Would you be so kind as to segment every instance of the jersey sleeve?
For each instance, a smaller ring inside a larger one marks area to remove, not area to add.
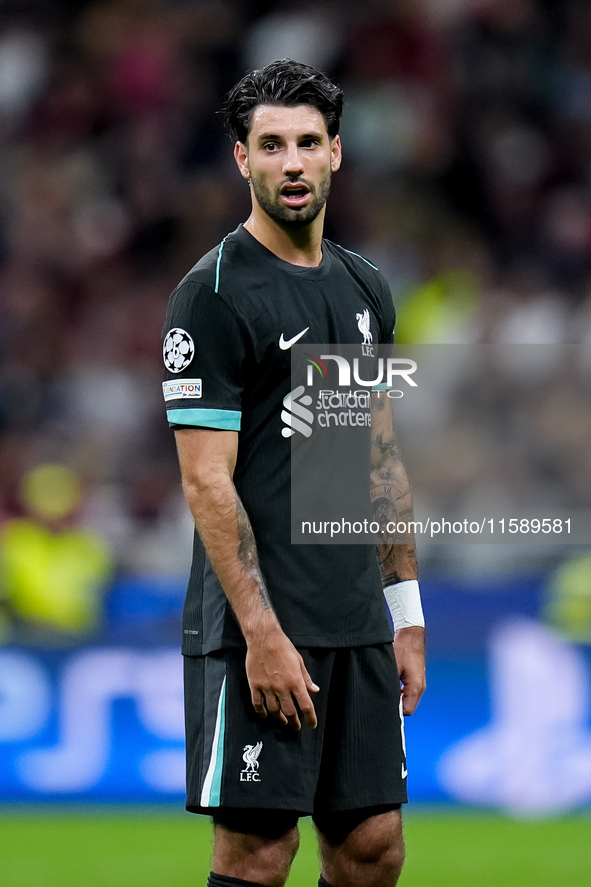
[[[396,313],[390,288],[384,277],[380,273],[380,281],[382,289],[382,304],[383,306],[380,319],[380,336],[379,340],[380,344],[390,344],[393,342],[396,319]]]
[[[240,321],[222,297],[205,284],[189,281],[181,284],[171,297],[163,330],[163,356],[165,371],[163,391],[168,421],[171,426],[192,426],[236,431],[240,430],[243,383],[243,365],[245,354],[245,340]]]

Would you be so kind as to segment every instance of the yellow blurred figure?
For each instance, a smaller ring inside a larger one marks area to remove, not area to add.
[[[545,620],[556,627],[572,640],[579,643],[591,643],[591,553],[569,560],[558,568],[550,583],[543,612]]]
[[[476,313],[476,285],[471,275],[459,269],[446,271],[416,287],[402,303],[397,310],[396,339],[397,344],[438,343],[452,341]]]
[[[11,520],[4,525],[0,538],[0,588],[11,615],[31,627],[43,628],[73,636],[87,633],[96,627],[100,619],[103,588],[112,571],[112,558],[104,541],[93,531],[71,525],[71,517],[81,500],[81,484],[75,472],[63,465],[39,465],[25,476],[22,487],[23,502],[30,516]]]

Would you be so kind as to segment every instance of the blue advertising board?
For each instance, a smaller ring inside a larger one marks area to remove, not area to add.
[[[534,577],[529,583],[522,578],[518,595],[513,586],[464,588],[455,583],[423,583],[425,610],[429,626],[428,690],[416,713],[406,721],[410,797],[416,802],[459,802],[500,808],[521,815],[550,815],[591,802],[591,661],[588,647],[576,646],[539,622],[540,581]],[[177,645],[104,643],[54,651],[20,647],[0,648],[0,801],[143,801],[174,800],[182,803],[184,780],[182,662]]]
[[[67,652],[53,653],[11,648],[0,651],[0,798],[4,800],[63,799],[130,800],[155,799],[180,795],[184,786],[184,762],[181,658],[176,648],[154,648],[142,651],[132,647],[105,647],[76,648]]]

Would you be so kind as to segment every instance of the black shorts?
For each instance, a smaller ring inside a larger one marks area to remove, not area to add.
[[[392,807],[406,802],[406,762],[400,688],[392,644],[383,645],[354,648],[299,649],[310,675],[321,690],[313,696],[319,726],[314,730],[303,724],[300,732],[280,724],[273,717],[260,718],[253,709],[245,669],[245,649],[231,649],[197,657],[185,657],[185,706],[187,749],[187,809],[192,812],[213,814],[218,808],[252,808],[297,811],[300,816],[375,807]]]

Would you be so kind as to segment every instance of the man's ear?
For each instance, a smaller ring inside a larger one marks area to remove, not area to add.
[[[247,148],[245,144],[239,141],[236,141],[234,149],[234,156],[238,167],[242,176],[246,179],[250,179],[250,174]]]
[[[336,135],[334,139],[331,142],[331,171],[336,172],[340,168],[342,159],[342,151],[340,139],[339,135]]]

